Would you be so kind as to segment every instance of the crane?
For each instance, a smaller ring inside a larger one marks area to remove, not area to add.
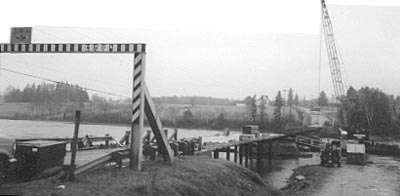
[[[325,0],[321,0],[321,12],[322,16],[321,21],[324,34],[325,41],[328,55],[332,80],[335,95],[338,100],[341,100],[345,98],[347,89],[348,89],[347,83],[345,81],[342,76],[342,72],[340,68],[341,67],[343,63],[342,62],[339,58],[338,51],[336,47],[334,35],[333,31],[332,22],[329,16],[327,6],[326,8]]]
[[[360,135],[364,135],[364,138],[368,139],[368,134],[362,130],[357,129],[357,126],[353,126],[358,122],[352,121],[353,117],[349,115],[349,108],[355,107],[355,101],[354,97],[348,97],[347,92],[348,86],[342,74],[341,67],[343,63],[340,58],[340,56],[336,46],[335,41],[332,24],[325,1],[326,0],[321,0],[321,26],[323,30],[328,56],[332,80],[334,91],[336,97],[340,102],[342,106],[347,104],[347,107],[341,107],[338,112],[339,112],[339,117],[341,120],[341,127],[347,129],[349,136],[353,136],[356,134]]]

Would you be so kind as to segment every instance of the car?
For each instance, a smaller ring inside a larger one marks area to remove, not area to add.
[[[16,139],[14,138],[0,133],[0,179],[5,177],[5,174],[10,170],[13,163],[17,161],[16,160],[14,157],[14,153],[16,148]]]

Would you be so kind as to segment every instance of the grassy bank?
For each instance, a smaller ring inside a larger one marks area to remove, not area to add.
[[[264,181],[256,174],[234,163],[221,160],[217,160],[206,157],[197,157],[192,157],[176,158],[173,163],[157,162],[145,162],[143,171],[132,171],[126,168],[119,169],[115,168],[102,169],[92,173],[78,177],[75,183],[67,182],[63,183],[50,178],[46,179],[17,184],[9,184],[1,185],[0,190],[0,194],[29,195],[86,195],[90,196],[105,195],[175,195],[195,195],[199,196],[214,195],[218,196],[225,195],[280,195],[279,191]],[[65,185],[65,188],[59,188],[60,185]]]

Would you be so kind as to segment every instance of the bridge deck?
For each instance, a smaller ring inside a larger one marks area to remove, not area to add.
[[[278,140],[290,137],[293,137],[297,135],[301,135],[311,133],[317,131],[318,131],[322,128],[314,128],[310,129],[304,130],[289,134],[284,134],[273,136],[257,138],[251,140],[239,141],[232,142],[225,144],[220,144],[214,145],[205,149],[205,150],[199,152],[197,153],[202,153],[210,151],[219,150],[221,150],[235,146],[244,145],[249,143],[260,142],[266,142]]]

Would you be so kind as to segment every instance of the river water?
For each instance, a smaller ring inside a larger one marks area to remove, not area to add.
[[[74,124],[71,122],[56,122],[40,121],[18,120],[10,120],[0,119],[0,133],[19,138],[57,137],[59,138],[72,137],[74,129]],[[260,174],[260,176],[271,184],[276,187],[280,187],[284,186],[287,178],[289,178],[292,173],[292,169],[307,164],[318,164],[319,158],[302,158],[280,159],[275,158],[270,161],[264,160],[261,164],[257,164],[255,160],[252,163],[248,168]],[[130,126],[116,125],[106,125],[80,124],[79,136],[89,135],[102,136],[108,134],[118,140],[124,135],[126,131],[130,130]],[[224,131],[199,129],[179,129],[178,134],[178,138],[193,137],[203,136],[203,142],[212,141],[227,141],[231,139],[238,139],[241,133],[238,131],[232,131],[228,137],[224,136],[218,136]],[[172,134],[173,130],[167,127],[169,135]],[[144,130],[151,130],[147,126]]]

